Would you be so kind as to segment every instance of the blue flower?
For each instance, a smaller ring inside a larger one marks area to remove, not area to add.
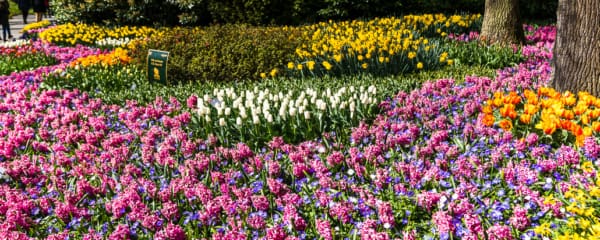
[[[493,221],[499,221],[503,220],[503,215],[501,211],[497,210],[493,210],[490,212],[490,216]]]
[[[499,189],[497,193],[497,196],[500,197],[504,196],[505,194],[505,190],[503,189]]]
[[[440,234],[440,240],[448,240],[450,237],[448,233],[444,233]]]
[[[554,172],[553,174],[554,178],[558,181],[561,181],[562,179],[562,177],[560,173],[558,172]]]

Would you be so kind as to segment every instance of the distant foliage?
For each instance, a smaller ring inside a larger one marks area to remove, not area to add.
[[[140,0],[53,0],[53,6],[56,19],[60,22],[77,22],[113,25],[141,25],[164,26],[184,25],[189,26],[207,25],[215,23],[244,23],[254,25],[293,25],[318,22],[331,19],[338,20],[392,16],[398,16],[407,14],[436,12],[449,14],[462,13],[483,13],[485,0],[311,0]],[[557,0],[536,0],[526,1],[522,0],[521,5],[521,11],[524,16],[535,19],[555,19],[556,15]]]
[[[177,6],[168,1],[158,0],[88,0],[84,1],[76,0],[54,0],[51,5],[53,9],[55,19],[60,22],[65,23],[70,22],[93,23],[99,23],[109,25],[162,25],[160,26],[174,25],[178,23],[178,18],[177,13],[181,11]]]

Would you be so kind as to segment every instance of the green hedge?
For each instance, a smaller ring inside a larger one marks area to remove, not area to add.
[[[185,25],[207,25],[213,23],[246,23],[254,25],[285,24],[304,24],[331,19],[335,20],[392,16],[421,13],[483,13],[485,0],[479,0],[172,0],[168,1],[158,0],[54,0],[52,4],[55,14],[55,18],[60,22],[71,22],[102,23],[112,25],[158,25],[162,26]],[[558,0],[521,0],[520,4],[523,17],[530,20],[543,19],[555,19]]]
[[[283,66],[293,55],[296,48],[300,43],[299,32],[270,27],[253,27],[245,25],[217,25],[200,29],[196,28],[177,28],[171,29],[158,37],[147,40],[132,51],[132,55],[139,66],[144,66],[148,49],[160,49],[170,52],[169,65],[169,78],[179,81],[216,81],[220,82],[239,81],[243,79],[260,79],[260,72],[269,72],[275,66]]]

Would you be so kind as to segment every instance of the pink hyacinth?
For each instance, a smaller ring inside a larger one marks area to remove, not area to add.
[[[495,224],[495,225],[491,227],[486,231],[488,239],[491,240],[512,240],[513,238],[511,234],[511,230],[509,226]]]
[[[447,212],[443,211],[438,211],[433,214],[432,219],[433,223],[436,227],[437,231],[442,234],[445,233],[449,233],[453,231],[454,230],[454,226],[452,223],[452,218]]]
[[[330,222],[326,220],[318,219],[316,219],[315,222],[316,227],[317,231],[323,239],[328,240],[332,240],[333,238],[331,230]]]
[[[161,240],[183,240],[187,239],[186,235],[184,231],[180,226],[172,224],[173,223],[168,223],[165,228],[159,231],[154,235],[154,239]]]
[[[426,191],[428,192],[419,193],[417,196],[417,204],[422,207],[423,207],[428,210],[431,210],[434,205],[438,202],[443,195],[439,193],[432,192]]]
[[[280,227],[279,226],[275,226],[268,229],[267,228],[266,235],[266,239],[269,240],[284,240],[286,237],[285,231]]]
[[[513,216],[509,219],[510,225],[517,229],[522,230],[526,228],[529,224],[529,219],[527,216],[527,209],[523,207],[519,206],[515,206],[513,210]]]

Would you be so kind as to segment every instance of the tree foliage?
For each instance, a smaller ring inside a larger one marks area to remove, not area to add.
[[[245,23],[255,25],[283,24],[288,25],[304,24],[332,19],[339,20],[392,16],[420,13],[483,13],[485,0],[53,0],[53,6],[56,19],[60,22],[73,22],[96,23],[111,25],[149,25],[162,26],[185,25],[193,26],[217,23]],[[520,0],[521,10],[529,16],[544,18],[553,17],[558,0]]]

